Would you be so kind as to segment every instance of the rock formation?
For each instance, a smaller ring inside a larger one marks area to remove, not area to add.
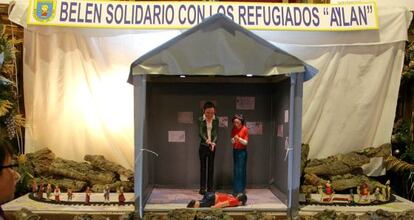
[[[77,192],[85,190],[86,186],[90,186],[94,192],[102,192],[105,185],[109,185],[112,191],[116,191],[118,187],[123,186],[125,192],[129,192],[133,191],[133,175],[133,171],[127,169],[118,164],[110,161],[99,155],[86,155],[85,158],[86,162],[79,162],[55,157],[54,153],[46,147],[33,153],[26,154],[27,160],[26,166],[32,176],[34,176],[37,183],[41,183],[45,184],[50,183],[53,185],[57,185],[64,190],[70,188],[75,192]],[[128,181],[121,181],[120,176],[125,176]]]
[[[315,159],[307,160],[307,155],[310,147],[306,145],[302,145],[302,162],[301,166],[303,167],[303,183],[301,187],[301,192],[317,192],[317,186],[320,185],[324,186],[328,179],[330,180],[332,186],[335,191],[342,191],[358,187],[363,183],[367,183],[371,192],[378,186],[381,188],[385,186],[380,183],[373,180],[363,174],[362,166],[369,163],[372,158],[382,157],[386,169],[397,172],[404,171],[414,171],[414,165],[407,163],[396,158],[391,153],[391,144],[384,144],[376,148],[372,147],[366,148],[360,151],[356,151],[345,154],[339,154],[323,159]]]

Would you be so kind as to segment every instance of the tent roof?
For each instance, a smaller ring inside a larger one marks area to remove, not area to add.
[[[167,75],[208,75],[239,76],[249,74],[256,76],[268,76],[293,73],[305,73],[305,80],[309,79],[318,72],[316,69],[265,40],[237,24],[222,14],[217,14],[206,19],[201,23],[197,25],[140,57],[131,64],[130,78],[134,75],[150,74]]]

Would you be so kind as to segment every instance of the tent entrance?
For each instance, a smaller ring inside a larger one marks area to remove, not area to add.
[[[183,208],[192,199],[202,199],[197,193],[199,185],[200,165],[198,153],[199,143],[197,119],[202,115],[202,105],[207,100],[215,102],[217,110],[216,116],[221,117],[222,122],[219,128],[219,136],[215,159],[214,181],[216,191],[225,192],[231,192],[233,176],[233,165],[232,146],[230,141],[231,119],[236,112],[244,115],[248,126],[252,126],[249,137],[247,169],[247,194],[249,198],[248,206],[239,208],[242,210],[261,206],[268,210],[286,211],[287,207],[286,201],[288,186],[288,164],[285,158],[285,137],[289,136],[289,124],[285,122],[285,111],[289,111],[290,105],[290,78],[285,76],[259,77],[234,76],[230,77],[214,76],[197,77],[161,76],[152,76],[147,78],[146,121],[145,147],[149,150],[156,152],[159,156],[155,157],[148,155],[144,157],[143,184],[144,200],[147,204],[143,210],[152,210],[158,207],[178,207]],[[181,139],[175,137],[176,133],[185,135]],[[279,126],[279,135],[277,130]]]
[[[317,73],[316,69],[245,29],[225,16],[218,14],[206,19],[201,23],[138,58],[131,65],[129,81],[134,84],[135,156],[135,183],[136,205],[142,218],[145,205],[150,196],[153,186],[165,185],[171,188],[189,188],[197,185],[197,154],[198,138],[195,120],[200,114],[200,107],[203,100],[217,100],[218,114],[230,118],[238,110],[251,110],[244,113],[251,123],[260,125],[261,134],[249,142],[251,152],[248,161],[250,173],[246,184],[262,184],[270,189],[276,188],[286,195],[289,216],[295,216],[298,209],[298,200],[300,172],[301,124],[302,89],[304,80],[308,80]],[[217,173],[217,187],[226,186],[231,178],[231,154],[223,152],[223,165],[218,157],[215,167],[221,167],[222,174]],[[174,124],[178,122],[178,114],[190,116],[192,111],[192,123]],[[217,145],[230,152],[230,138],[224,138]],[[146,148],[160,153],[160,159],[153,159],[144,152]],[[241,102],[248,106],[239,108],[233,104],[241,97]],[[221,137],[229,137],[229,128],[223,129]],[[168,140],[169,133],[174,141]],[[179,83],[179,79],[189,83]],[[251,106],[253,97],[255,108]],[[181,79],[182,73],[188,76]],[[195,171],[186,172],[190,168]],[[243,75],[250,74],[253,78]]]

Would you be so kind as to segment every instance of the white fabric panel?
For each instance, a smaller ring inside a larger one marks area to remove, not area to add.
[[[396,1],[384,0],[377,0],[377,4],[380,6],[387,6],[396,7],[394,6],[406,7],[408,10],[413,11],[414,11],[414,1],[410,0],[400,0]]]
[[[133,86],[125,82],[128,77],[130,64],[136,58],[136,54],[142,54],[178,34],[180,32],[167,32],[162,35],[151,34],[141,35],[128,35],[112,37],[94,38],[88,38],[66,33],[59,33],[47,35],[25,31],[24,58],[24,83],[26,115],[29,126],[26,130],[26,151],[31,152],[44,147],[49,147],[57,156],[75,160],[83,160],[84,154],[100,154],[129,168],[133,168]],[[148,42],[143,44],[139,42]]]
[[[398,0],[394,1],[386,0],[376,0],[378,6],[382,6],[399,7],[404,7],[412,11],[414,10],[414,1],[410,0]],[[350,3],[361,2],[372,2],[372,0],[330,0],[330,3],[333,4],[340,4],[350,2]]]
[[[180,31],[120,31],[114,32],[97,30],[54,28],[41,27],[25,31],[24,60],[24,91],[27,120],[30,126],[26,130],[26,150],[31,152],[42,147],[49,147],[60,157],[77,160],[85,154],[103,154],[108,158],[129,168],[133,168],[133,108],[132,85],[126,83],[132,62],[145,53],[181,33]],[[254,32],[274,43],[279,47],[319,69],[319,74],[310,81],[305,83],[304,93],[303,140],[311,145],[310,157],[319,158],[342,152],[347,152],[367,146],[376,146],[389,141],[394,117],[403,58],[404,41],[407,37],[406,29],[411,18],[405,11],[398,9],[380,11],[381,28],[379,32],[373,31],[344,33]]]
[[[357,46],[316,47],[277,45],[320,70],[319,73],[311,80],[304,83],[303,114],[303,142],[311,144],[309,158],[321,158],[340,153],[345,153],[365,147],[377,146],[390,141],[394,118],[402,67],[403,63],[405,42],[399,42],[381,45]]]

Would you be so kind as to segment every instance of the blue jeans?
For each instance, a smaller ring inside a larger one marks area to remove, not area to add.
[[[233,182],[233,193],[236,194],[241,193],[245,193],[246,183],[246,174],[247,154],[247,150],[245,149],[233,149],[234,170],[233,171],[234,175]]]

